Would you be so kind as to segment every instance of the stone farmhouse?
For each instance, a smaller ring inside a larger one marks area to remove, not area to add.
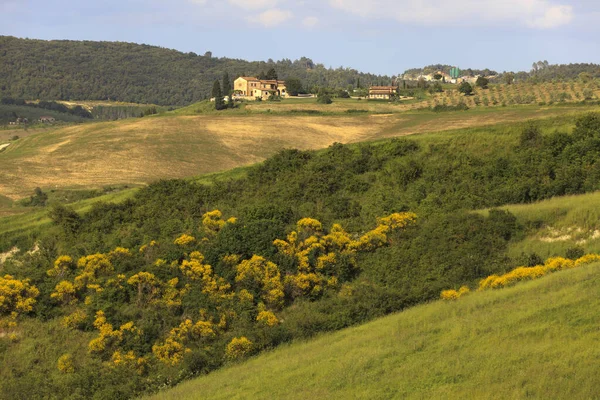
[[[254,100],[258,98],[265,100],[274,95],[282,97],[289,97],[285,85],[285,81],[279,80],[261,80],[255,77],[239,77],[234,82],[234,95],[238,98],[243,98],[249,100]]]
[[[398,88],[395,86],[371,86],[369,89],[369,99],[385,99],[389,100],[393,95],[398,95]]]

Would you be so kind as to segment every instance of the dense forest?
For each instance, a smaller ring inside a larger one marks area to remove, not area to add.
[[[1,330],[8,339],[0,340],[0,392],[11,398],[127,398],[148,390],[155,390],[285,342],[358,323],[440,296],[440,290],[457,287],[529,262],[536,257],[507,258],[508,243],[519,238],[527,230],[507,211],[492,210],[486,217],[471,210],[600,189],[600,114],[590,114],[577,120],[574,131],[542,134],[536,125],[524,124],[517,133],[501,127],[478,146],[469,133],[428,140],[398,139],[355,145],[335,144],[320,152],[285,150],[252,168],[241,178],[216,180],[210,185],[181,180],[160,181],[140,190],[133,199],[117,204],[98,204],[82,216],[59,204],[49,209],[54,225],[39,237],[1,238],[0,247],[5,250],[15,244],[26,250],[37,240],[36,250],[10,259],[1,267],[0,290],[5,290],[0,308]]]
[[[154,46],[119,42],[65,41],[49,41],[0,36],[0,97],[51,100],[107,100],[164,105],[184,105],[209,97],[214,81],[223,77],[225,71],[232,78],[243,75],[259,75],[274,67],[279,79],[298,78],[307,89],[319,86],[346,88],[350,85],[386,84],[392,81],[390,77],[362,73],[350,68],[328,68],[307,58],[292,61],[288,59],[264,62],[212,57],[209,52],[203,55],[181,52]]]

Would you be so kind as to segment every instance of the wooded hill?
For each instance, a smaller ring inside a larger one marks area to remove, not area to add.
[[[310,88],[316,85],[345,88],[349,85],[367,86],[371,84],[389,84],[390,77],[363,73],[347,68],[330,69],[305,57],[295,61],[287,59],[267,62],[212,57],[210,52],[200,55],[142,44],[115,42],[71,41],[49,41],[0,36],[0,97],[51,100],[108,100],[165,105],[185,105],[208,97],[214,81],[221,78],[226,70],[232,79],[241,75],[257,75],[274,67],[281,80],[292,76],[300,79],[305,87]]]

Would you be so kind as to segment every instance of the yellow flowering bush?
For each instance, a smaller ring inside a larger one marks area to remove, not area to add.
[[[238,359],[243,357],[247,355],[251,352],[253,347],[253,343],[246,337],[243,336],[238,338],[233,338],[226,348],[226,356],[231,359]]]
[[[462,286],[458,291],[450,289],[451,290],[445,290],[441,292],[441,299],[446,300],[455,300],[469,293],[470,289],[466,286]]]
[[[319,232],[322,230],[322,224],[318,220],[311,218],[304,218],[300,220],[297,223],[298,230],[303,230]]]
[[[75,284],[76,288],[81,289],[86,288],[90,284],[94,284],[99,277],[108,275],[114,271],[114,268],[109,258],[104,254],[94,254],[79,258],[77,266],[82,271],[75,279]]]
[[[53,268],[47,271],[47,275],[51,277],[55,277],[60,278],[64,276],[74,269],[75,265],[72,258],[69,256],[64,255],[58,257],[53,264]]]
[[[32,311],[40,292],[35,286],[31,285],[29,279],[19,280],[10,275],[6,275],[0,278],[0,328],[4,325],[11,327],[15,327],[17,317],[21,314],[28,313]],[[2,318],[9,317],[6,319]]]
[[[263,311],[259,312],[256,319],[260,324],[271,327],[276,325],[279,324],[279,321],[275,314],[270,311]]]
[[[74,373],[75,371],[74,363],[73,362],[73,358],[71,354],[64,354],[59,358],[57,362],[57,366],[58,370],[64,373]]]
[[[77,292],[75,287],[72,282],[66,281],[62,281],[56,285],[55,290],[50,296],[51,298],[55,299],[65,305],[75,304],[77,301]]]
[[[62,326],[72,329],[80,328],[83,323],[87,318],[87,314],[82,310],[78,309],[72,313],[62,318],[61,323]]]
[[[147,272],[140,272],[128,278],[127,282],[129,285],[137,287],[137,301],[139,305],[143,302],[152,303],[159,295],[160,290],[162,283],[154,274]]]
[[[546,260],[544,264],[531,267],[518,267],[507,273],[502,275],[492,275],[480,281],[479,286],[479,290],[483,290],[506,287],[519,281],[539,278],[549,273],[572,268],[596,261],[600,261],[600,255],[592,254],[587,254],[574,261],[563,257],[553,257]]]
[[[131,256],[131,253],[129,249],[121,247],[116,247],[115,249],[108,253],[109,258],[112,260],[129,257]]]
[[[282,308],[284,298],[283,289],[279,268],[273,263],[260,256],[254,255],[251,259],[242,261],[237,267],[237,273],[235,279],[240,289],[245,289],[250,293],[254,293],[260,295],[265,302],[272,308]]]
[[[576,260],[575,259],[574,266],[576,267],[581,265],[590,263],[600,261],[600,255],[596,254],[586,254]]]
[[[152,346],[152,351],[158,360],[168,365],[173,366],[179,364],[187,353],[191,352],[191,350],[187,348],[181,343],[171,338],[167,338],[163,344],[156,344]]]
[[[93,354],[99,354],[116,347],[125,340],[139,339],[142,333],[134,324],[133,320],[120,326],[118,330],[114,330],[112,324],[108,323],[104,312],[100,310],[96,314],[96,318],[93,324],[95,328],[99,331],[99,335],[88,343],[88,351]]]
[[[393,230],[402,229],[409,225],[416,223],[417,219],[417,214],[410,212],[404,212],[400,213],[394,213],[386,217],[378,218],[378,224],[381,226],[386,226]]]
[[[226,223],[226,221],[222,220],[222,213],[218,210],[214,210],[203,214],[202,219],[202,224],[206,232],[210,234],[214,234],[218,232]]]
[[[195,237],[192,236],[187,234],[183,234],[174,240],[174,244],[183,247],[191,244],[195,242],[196,241]]]
[[[130,370],[136,370],[139,374],[143,374],[146,370],[147,364],[147,359],[143,357],[137,357],[133,351],[128,351],[126,354],[118,350],[113,353],[111,357],[111,362],[110,366],[117,367],[124,367]]]

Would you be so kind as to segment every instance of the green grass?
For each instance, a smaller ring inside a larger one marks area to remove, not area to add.
[[[586,399],[596,398],[600,387],[600,330],[600,265],[595,264],[554,274],[544,278],[497,291],[477,292],[450,303],[439,301],[415,307],[361,326],[321,336],[311,341],[289,345],[191,381],[149,398],[153,400],[218,399],[410,399],[505,399],[528,398],[548,399],[557,398]]]
[[[30,245],[43,229],[49,225],[51,221],[48,215],[48,207],[13,207],[16,213],[11,215],[0,218],[0,238],[5,243],[9,242],[18,244],[24,242]],[[107,202],[118,203],[130,198],[134,195],[138,188],[132,188],[96,197],[75,202],[68,205],[81,214],[90,210],[94,203],[101,202]],[[0,249],[0,251],[9,249]]]
[[[585,194],[559,197],[531,204],[505,206],[501,208],[509,211],[515,215],[520,223],[527,227],[528,235],[522,240],[512,244],[509,250],[509,256],[517,256],[522,253],[530,253],[534,252],[545,258],[557,255],[564,255],[568,248],[580,246],[587,252],[600,253],[600,210],[597,206],[600,202],[600,192]]]
[[[512,243],[509,247],[508,256],[517,257],[522,254],[536,253],[544,259],[554,256],[564,256],[568,248],[581,247],[587,253],[600,253],[600,210],[597,206],[600,202],[600,192],[558,197],[530,204],[507,205],[498,208],[509,211],[516,216],[519,223],[525,227],[526,236]],[[479,210],[483,214],[487,214],[487,210]]]

